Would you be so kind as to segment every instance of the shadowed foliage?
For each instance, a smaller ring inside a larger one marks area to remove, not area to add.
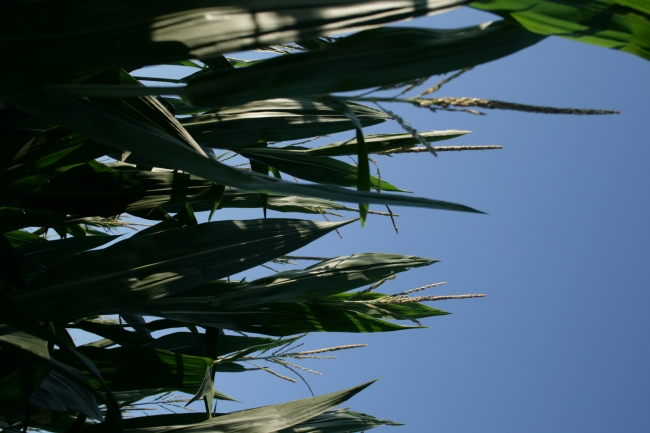
[[[436,264],[437,260],[400,254],[364,252],[337,257],[302,257],[289,254],[359,219],[363,226],[369,214],[388,217],[398,231],[392,205],[482,214],[479,210],[462,204],[415,196],[383,178],[372,155],[495,149],[499,146],[445,146],[442,142],[470,133],[463,130],[417,131],[403,118],[381,104],[404,103],[426,109],[476,112],[475,108],[567,114],[613,114],[602,110],[561,109],[474,98],[437,98],[433,93],[474,66],[509,56],[555,34],[648,57],[648,7],[637,1],[481,0],[470,5],[497,13],[507,19],[471,27],[447,30],[381,26],[389,23],[444,11],[469,3],[463,0],[173,1],[80,0],[0,1],[0,55],[5,61],[0,88],[0,429],[10,433],[43,430],[59,433],[112,432],[345,433],[401,424],[350,410],[334,408],[371,384],[365,384],[330,394],[226,414],[216,412],[216,400],[235,400],[218,390],[218,375],[259,370],[293,382],[304,372],[318,373],[298,365],[304,359],[328,358],[331,352],[366,346],[359,344],[299,351],[300,341],[309,332],[363,333],[397,331],[423,327],[421,320],[450,313],[427,306],[424,302],[485,296],[480,294],[431,296],[420,293],[441,283],[381,293],[399,273]],[[258,208],[260,219],[224,220],[220,208]],[[228,53],[259,48],[274,55],[247,61],[231,57]],[[392,120],[400,127],[393,134],[365,134],[365,128]],[[417,95],[405,96],[432,75],[455,73]],[[183,78],[169,79],[161,68],[135,71],[150,65],[183,67]],[[148,404],[180,413],[140,416],[134,409]],[[261,266],[273,272],[249,282],[236,275]],[[176,403],[203,403],[203,410],[187,414]],[[72,337],[81,330],[92,336],[82,344]],[[271,212],[303,214],[302,218],[281,218]],[[341,132],[350,134],[346,139],[326,137]]]

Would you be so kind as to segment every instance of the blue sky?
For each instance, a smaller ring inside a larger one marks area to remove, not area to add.
[[[369,343],[369,347],[340,353],[338,359],[304,364],[325,374],[308,378],[317,395],[342,389],[376,378],[383,379],[345,404],[357,410],[405,423],[405,427],[380,428],[376,432],[523,432],[646,432],[650,423],[649,322],[649,273],[645,267],[650,251],[647,190],[650,179],[646,101],[650,101],[650,63],[630,55],[553,37],[541,43],[509,57],[474,69],[437,92],[442,96],[465,96],[561,107],[619,109],[623,113],[616,116],[565,116],[489,111],[487,116],[429,111],[407,106],[390,106],[419,130],[466,129],[474,133],[445,143],[452,145],[503,144],[504,150],[439,154],[438,159],[426,154],[378,158],[383,178],[420,196],[463,203],[487,212],[488,216],[405,208],[396,209],[400,233],[396,236],[387,218],[371,217],[365,229],[353,225],[343,229],[343,240],[332,234],[299,252],[330,257],[369,251],[411,254],[443,260],[433,266],[409,271],[383,287],[391,293],[445,280],[448,284],[432,290],[432,294],[486,293],[486,299],[452,300],[430,304],[455,314],[424,321],[431,328],[380,334],[309,335],[305,349],[352,343]],[[217,388],[245,403],[220,403],[220,411],[231,411],[310,396],[304,385],[285,382],[263,372],[217,375]],[[408,22],[423,27],[454,27],[491,20],[488,14],[465,10]],[[219,219],[258,218],[258,212],[228,210],[217,213]],[[397,123],[368,128],[366,133],[401,132]],[[261,274],[250,272],[249,279]]]

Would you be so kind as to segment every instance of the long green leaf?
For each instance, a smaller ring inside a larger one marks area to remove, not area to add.
[[[255,266],[299,248],[338,228],[351,222],[325,223],[287,219],[267,219],[242,221],[221,221],[166,231],[150,235],[132,237],[107,248],[83,253],[68,260],[39,277],[30,284],[27,292],[16,297],[17,301],[42,320],[74,319],[96,314],[101,314],[135,303],[170,295],[206,282],[225,277]]]
[[[97,0],[83,8],[75,4],[43,2],[26,2],[4,10],[0,18],[0,38],[3,58],[12,59],[12,68],[5,68],[1,74],[0,95],[56,82],[83,73],[100,69],[131,69],[148,65],[214,57],[221,53],[245,50],[277,43],[295,41],[361,29],[450,9],[465,3],[460,0],[430,0],[425,2],[366,0],[313,0],[306,3],[301,0],[281,0],[261,2],[254,0],[188,0],[181,2],[110,0]]]
[[[216,183],[251,191],[313,197],[357,203],[371,203],[409,206],[480,213],[474,209],[458,204],[422,198],[352,191],[337,187],[325,185],[301,185],[235,169],[200,155],[169,135],[114,110],[83,100],[69,97],[46,90],[25,94],[15,94],[3,98],[9,103],[27,112],[56,122],[102,143],[121,149],[127,149],[143,157],[156,161],[162,165],[181,169]]]
[[[260,141],[269,142],[278,142],[302,139],[350,130],[355,128],[346,117],[314,99],[304,98],[300,99],[276,99],[252,102],[247,104],[215,110],[190,118],[180,120],[183,125],[201,145],[224,149],[231,149],[254,144]],[[350,108],[354,111],[363,126],[371,126],[385,121],[389,118],[385,113],[359,104],[350,104]]]
[[[374,134],[364,136],[364,140],[368,149],[368,154],[375,154],[392,150],[415,146],[421,143],[411,134]],[[317,156],[337,156],[354,155],[357,151],[357,142],[356,137],[346,141],[338,142],[310,149],[305,149],[304,152],[310,155]],[[429,142],[435,142],[455,138],[469,133],[471,131],[451,130],[445,131],[427,131],[419,132],[420,136],[425,138]]]
[[[316,183],[344,186],[357,186],[357,179],[361,171],[357,167],[330,157],[322,156],[312,156],[304,152],[291,150],[266,148],[247,149],[238,150],[242,155],[266,164],[292,176]],[[388,191],[407,192],[391,184],[374,176],[369,176],[371,184],[382,191]]]
[[[127,432],[134,433],[158,433],[178,431],[189,433],[208,433],[212,432],[227,433],[272,433],[307,421],[315,417],[347,400],[374,382],[370,382],[345,390],[332,393],[321,396],[298,400],[280,404],[235,412],[219,416],[200,423],[173,425],[168,425],[169,419],[162,420],[158,423],[155,418],[144,421],[144,426],[141,420],[133,421],[133,428],[127,426]]]
[[[424,318],[452,314],[442,310],[432,308],[420,302],[398,303],[387,302],[374,304],[377,308],[373,308],[365,303],[358,301],[375,301],[379,299],[388,297],[385,294],[370,292],[365,293],[361,292],[354,292],[352,293],[344,293],[324,298],[318,301],[320,304],[347,311],[355,311],[373,317],[383,319],[395,319],[396,317],[405,317],[411,319],[420,319]]]
[[[436,260],[412,256],[378,253],[362,253],[327,260],[301,270],[289,270],[237,286],[226,293],[212,297],[212,305],[223,310],[234,309],[274,302],[304,302],[348,291],[365,285],[372,284],[389,276],[414,268],[432,265]]]
[[[348,410],[336,410],[323,413],[310,419],[278,431],[278,433],[337,433],[360,432],[384,425],[395,426],[402,425],[391,421],[377,418],[361,413]],[[125,420],[126,427],[130,430],[158,427],[169,425],[189,425],[204,422],[204,415],[196,413],[183,413],[181,414],[166,414],[153,416],[132,418]],[[218,414],[219,418],[226,414]]]
[[[275,336],[286,336],[312,332],[349,332],[353,333],[384,332],[409,329],[413,327],[399,325],[372,317],[352,310],[346,310],[318,304],[288,303],[271,303],[237,309],[220,309],[209,305],[210,298],[172,298],[152,301],[128,307],[128,310],[145,315],[151,315],[200,325]]]
[[[340,40],[330,47],[305,53],[275,58],[247,68],[221,73],[218,79],[198,79],[191,82],[185,90],[184,98],[194,106],[232,106],[252,101],[282,97],[287,98],[313,94],[324,94],[362,89],[398,83],[414,79],[448,72],[492,61],[511,54],[541,41],[545,37],[530,32],[516,24],[500,21],[467,28],[448,30],[439,30],[415,28],[382,28],[365,31]]]
[[[359,212],[358,210],[329,200],[314,198],[269,194],[267,202],[268,209],[280,212],[291,212],[313,214],[320,214],[324,210],[347,211]],[[231,188],[227,188],[218,208],[261,208],[262,204],[258,193],[244,191]],[[196,211],[206,211],[211,210],[213,204],[208,202],[192,203]],[[169,212],[178,212],[181,208],[171,205],[166,205],[162,207]]]

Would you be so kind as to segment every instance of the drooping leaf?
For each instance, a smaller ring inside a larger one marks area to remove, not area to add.
[[[365,31],[339,40],[330,47],[305,53],[277,57],[247,68],[224,72],[217,79],[194,79],[185,90],[183,99],[195,106],[232,106],[265,99],[299,97],[305,95],[350,91],[398,83],[413,79],[445,73],[495,60],[511,54],[541,41],[545,37],[530,32],[518,25],[502,21],[471,27],[449,30],[440,30],[416,28],[382,28]]]
[[[73,257],[39,277],[30,284],[27,292],[16,297],[17,301],[42,320],[71,319],[107,312],[135,303],[166,296],[216,279],[225,277],[255,266],[301,247],[338,228],[351,222],[327,223],[287,219],[267,219],[240,221],[222,221],[175,229],[149,235],[133,237],[104,249],[86,252]]]

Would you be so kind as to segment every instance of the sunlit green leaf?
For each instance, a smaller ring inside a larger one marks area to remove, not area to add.
[[[631,53],[650,61],[650,8],[647,2],[636,0],[477,0],[470,4],[473,7],[513,19],[530,31],[544,35],[555,35],[574,40]]]

